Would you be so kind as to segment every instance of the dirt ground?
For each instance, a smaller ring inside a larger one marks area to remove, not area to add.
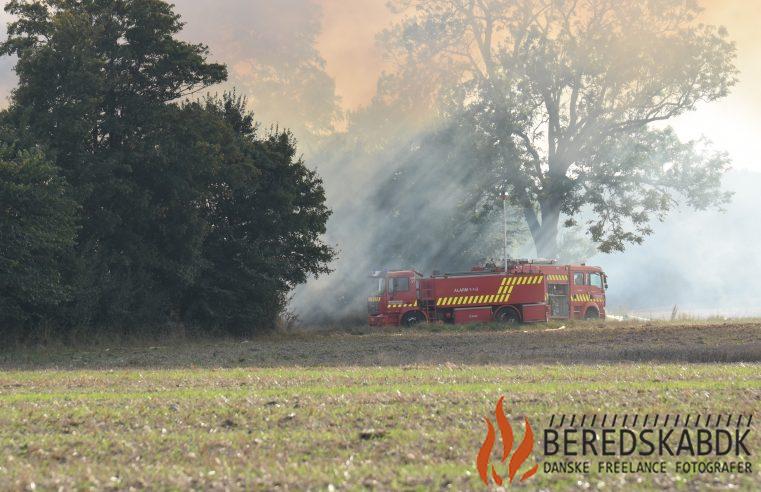
[[[0,369],[145,367],[199,367],[384,366],[445,364],[496,365],[544,363],[653,362],[698,362],[702,363],[761,362],[761,320],[713,322],[583,322],[534,325],[508,330],[490,326],[477,328],[436,326],[413,331],[396,328],[380,330],[361,327],[349,331],[305,332],[273,335],[241,341],[182,343],[165,342],[150,346],[102,346],[86,349],[49,348],[0,354]]]

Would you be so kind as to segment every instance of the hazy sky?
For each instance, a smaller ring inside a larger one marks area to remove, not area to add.
[[[713,141],[716,148],[728,151],[732,157],[736,168],[761,171],[761,94],[757,87],[761,79],[761,35],[758,30],[761,19],[761,0],[700,0],[705,8],[704,17],[707,23],[724,25],[728,28],[731,38],[738,43],[738,65],[741,71],[739,83],[728,98],[708,105],[675,121],[674,125],[683,138],[698,138],[703,134]],[[374,93],[376,80],[384,65],[383,55],[375,44],[375,35],[394,19],[385,6],[387,0],[317,0],[323,7],[323,30],[319,40],[319,48],[327,63],[327,71],[335,79],[337,91],[346,109],[353,109],[367,102]]]
[[[739,83],[728,98],[705,106],[674,121],[674,125],[683,138],[697,138],[704,135],[713,141],[716,148],[728,151],[733,159],[736,168],[761,171],[761,93],[757,88],[761,78],[761,36],[758,25],[761,20],[761,0],[700,0],[705,9],[704,16],[706,22],[726,26],[738,47],[738,65],[741,71]],[[368,102],[374,93],[377,78],[384,67],[384,56],[375,43],[375,35],[395,19],[386,6],[387,0],[313,0],[323,8],[322,31],[318,40],[320,53],[327,62],[327,71],[335,80],[336,88],[345,109],[354,109]],[[5,58],[0,61],[0,93],[6,94],[16,81],[11,71],[11,60]],[[178,4],[214,4],[219,0],[176,0]],[[0,22],[4,23],[9,18],[0,11]],[[271,0],[275,5],[282,0]]]

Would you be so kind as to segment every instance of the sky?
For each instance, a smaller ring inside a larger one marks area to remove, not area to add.
[[[704,23],[724,25],[729,30],[730,36],[737,44],[740,80],[728,98],[699,107],[696,111],[674,120],[672,124],[683,139],[710,138],[716,149],[728,151],[734,162],[734,168],[761,171],[761,100],[761,92],[757,89],[761,76],[761,35],[758,30],[761,19],[761,0],[701,0]],[[375,35],[395,19],[386,7],[387,0],[316,0],[323,8],[323,29],[318,39],[318,47],[327,64],[326,70],[335,80],[337,92],[345,109],[355,109],[369,102],[375,91],[376,80],[386,64],[382,53],[375,42]]]
[[[734,169],[761,171],[761,120],[761,92],[757,88],[761,75],[761,37],[758,26],[761,15],[761,0],[699,0],[704,8],[703,19],[706,23],[724,25],[739,48],[737,63],[740,72],[740,80],[727,98],[705,105],[671,122],[683,139],[710,138],[716,149],[727,151],[733,160]],[[388,64],[376,42],[376,35],[394,21],[394,16],[387,7],[387,0],[313,0],[322,10],[322,29],[318,37],[318,50],[325,60],[327,73],[334,79],[337,93],[345,110],[354,110],[368,103],[374,94],[378,76]],[[12,61],[5,56],[0,62],[0,93],[6,96],[15,83],[15,77],[11,70]],[[214,4],[212,0],[175,0],[180,5]],[[8,19],[4,12],[0,12],[0,22],[5,23]]]

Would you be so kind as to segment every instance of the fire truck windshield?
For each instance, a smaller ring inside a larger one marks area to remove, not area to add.
[[[385,293],[386,285],[386,279],[381,277],[382,278],[373,278],[371,285],[371,293],[374,295],[381,295]]]

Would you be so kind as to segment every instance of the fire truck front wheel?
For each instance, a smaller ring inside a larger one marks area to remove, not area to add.
[[[511,325],[516,325],[521,323],[521,319],[520,315],[517,310],[511,307],[502,307],[495,313],[494,317],[497,322],[506,324]]]
[[[401,321],[402,325],[406,327],[411,327],[425,322],[425,316],[421,312],[417,311],[413,311],[405,314]]]

